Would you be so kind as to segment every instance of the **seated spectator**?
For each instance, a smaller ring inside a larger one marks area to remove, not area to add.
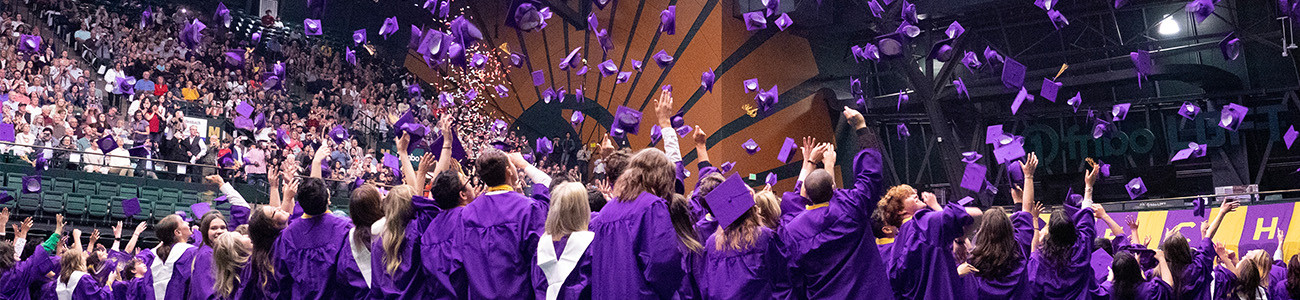
[[[182,99],[189,101],[194,101],[199,98],[199,94],[197,89],[194,85],[193,81],[186,81],[186,84],[184,88],[182,88]]]
[[[265,15],[261,17],[261,22],[263,26],[270,27],[275,25],[276,21],[276,17],[272,15],[272,11],[270,10],[266,10]]]
[[[142,77],[135,82],[134,88],[136,93],[152,94],[155,90],[155,83],[149,79],[151,73],[145,70]]]
[[[166,94],[167,94],[168,90],[168,86],[164,83],[164,79],[161,75],[157,75],[155,80],[153,94],[155,96],[161,97]]]

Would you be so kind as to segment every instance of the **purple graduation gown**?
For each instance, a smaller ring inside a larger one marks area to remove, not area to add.
[[[464,224],[461,240],[463,244],[462,257],[469,282],[469,299],[522,299],[534,296],[530,276],[537,244],[543,229],[550,199],[542,195],[549,194],[545,185],[534,184],[532,198],[516,192],[490,193],[479,197],[465,207],[463,214]]]
[[[952,243],[955,239],[964,235],[963,227],[972,223],[973,219],[962,206],[955,203],[950,203],[940,212],[928,208],[917,211],[912,219],[902,224],[895,240],[895,254],[889,270],[890,280],[898,299],[965,299],[965,282],[961,280],[956,271],[957,264],[952,254]]]
[[[1292,300],[1289,293],[1286,288],[1287,280],[1287,266],[1282,260],[1274,260],[1274,264],[1270,271],[1267,279],[1269,283],[1268,292],[1268,299],[1273,300]]]
[[[870,215],[876,209],[880,191],[881,175],[881,154],[876,148],[865,148],[854,157],[853,171],[856,175],[852,188],[837,190],[830,200],[828,206],[809,210],[803,208],[783,205],[783,213],[788,213],[788,209],[804,210],[777,231],[782,245],[782,251],[787,258],[794,294],[790,298],[805,299],[895,299],[895,294],[888,282],[885,266],[871,232]]]
[[[785,259],[779,249],[780,244],[774,231],[764,226],[759,226],[760,230],[752,245],[743,250],[719,250],[717,243],[718,233],[713,234],[706,242],[704,250],[705,259],[700,293],[704,299],[786,299],[790,292],[790,283]]]
[[[150,275],[150,280],[151,285],[150,292],[157,299],[161,293],[167,299],[184,299],[189,287],[189,281],[191,277],[198,252],[198,248],[185,244],[175,244],[168,255],[177,257],[171,264],[171,275],[165,286],[161,286],[164,267],[168,264],[169,258],[157,256],[152,250],[142,251],[137,256],[149,267]],[[160,287],[165,289],[165,294],[159,292]],[[179,245],[187,245],[183,247]]]
[[[56,285],[56,294],[63,293],[69,294],[73,300],[94,300],[113,299],[109,289],[98,283],[92,274],[81,272],[75,272],[66,284],[56,280],[54,284]],[[81,278],[73,287],[72,284],[75,276]]]
[[[1214,269],[1217,254],[1211,239],[1203,239],[1202,244],[1199,248],[1193,248],[1193,258],[1192,263],[1187,265],[1183,270],[1181,277],[1182,287],[1173,287],[1176,299],[1198,300],[1209,299],[1211,295],[1210,290],[1213,283],[1212,273]]]
[[[421,236],[437,214],[439,210],[433,201],[425,198],[414,198],[412,203],[415,216],[407,224],[404,233],[404,242],[398,255],[401,259],[401,263],[397,270],[391,274],[387,270],[385,258],[386,253],[383,244],[383,233],[374,236],[370,250],[370,264],[372,283],[369,289],[369,298],[374,299],[426,299],[425,293],[428,289],[426,282],[429,276],[422,271],[420,263],[422,259],[421,250]],[[353,281],[362,280],[356,277]]]
[[[367,297],[371,291],[370,284],[362,273],[361,263],[359,263],[359,259],[366,259],[367,263],[371,257],[363,256],[360,258],[356,255],[365,255],[369,253],[371,245],[358,245],[353,236],[355,230],[369,230],[366,228],[359,228],[355,227],[345,234],[345,241],[346,247],[340,251],[336,276],[343,282],[347,282],[346,286],[341,286],[338,293],[339,297],[355,299],[359,299]],[[363,253],[357,253],[357,247],[361,247]]]
[[[350,221],[326,212],[321,215],[300,219],[288,225],[274,243],[274,287],[267,289],[267,297],[275,299],[339,299],[347,283],[340,280],[335,273],[338,263],[339,251],[347,251],[346,233],[353,227]]]
[[[437,213],[433,218],[420,236],[419,254],[421,258],[422,272],[426,277],[424,294],[426,299],[462,299],[468,297],[468,285],[464,262],[461,256],[461,245],[458,237],[463,230],[463,217],[464,207],[456,207]],[[372,250],[372,258],[377,256]],[[380,265],[372,265],[373,269]]]
[[[123,300],[153,299],[152,289],[150,286],[151,282],[148,276],[134,278],[126,281],[115,281],[112,285],[112,291],[113,299]]]
[[[686,274],[683,262],[683,254],[670,218],[667,200],[644,194],[631,202],[613,198],[602,210],[601,214],[591,221],[590,230],[596,234],[591,246],[592,260],[592,278],[599,278],[600,282],[593,285],[592,294],[594,299],[656,299],[671,298],[678,293]]]
[[[1040,250],[1031,254],[1029,264],[1029,276],[1035,291],[1034,299],[1059,299],[1082,300],[1091,299],[1093,291],[1097,288],[1094,273],[1090,263],[1095,235],[1093,212],[1091,208],[1078,209],[1066,204],[1066,212],[1072,216],[1078,236],[1076,242],[1068,253],[1064,261],[1058,263],[1052,262]]]
[[[239,283],[232,294],[238,296],[233,299],[266,299],[269,290],[274,289],[275,281],[267,280],[254,274],[255,270],[251,260],[239,271]]]
[[[1149,277],[1146,281],[1139,283],[1135,288],[1135,299],[1152,300],[1167,300],[1172,299],[1172,288],[1166,283],[1157,277]],[[1113,290],[1113,282],[1108,281],[1100,284],[1101,296],[1093,299],[1110,299]]]
[[[1212,299],[1219,300],[1235,300],[1239,299],[1236,294],[1239,288],[1240,283],[1237,276],[1233,271],[1226,268],[1221,265],[1216,265],[1213,270]]]
[[[0,275],[0,298],[7,299],[29,299],[31,296],[29,292],[29,286],[34,282],[42,281],[47,273],[54,271],[58,265],[51,259],[51,255],[45,251],[44,246],[37,245],[33,254],[25,260],[17,262],[11,269],[3,271]]]
[[[560,288],[556,299],[575,300],[593,299],[591,281],[592,263],[591,248],[590,245],[579,255],[575,266],[565,279]],[[542,300],[546,299],[548,284],[548,279],[541,267],[534,265],[532,271],[532,276],[535,299]],[[562,256],[570,237],[566,236],[559,241],[554,241],[544,240],[540,242],[548,242],[552,243],[556,256]]]
[[[1012,271],[1001,278],[991,278],[981,277],[979,273],[969,275],[965,277],[968,290],[974,293],[970,295],[978,299],[1001,299],[1024,300],[1032,299],[1032,289],[1026,268],[1028,259],[1031,253],[1030,249],[1034,235],[1033,216],[1025,212],[1015,212],[1010,217],[1013,230],[1013,237],[1016,241],[1021,252],[1021,259],[1013,262]]]
[[[214,294],[215,275],[213,269],[213,264],[212,257],[214,249],[204,244],[200,244],[195,257],[192,274],[189,281],[188,292],[186,299],[193,300],[205,300],[211,298]]]

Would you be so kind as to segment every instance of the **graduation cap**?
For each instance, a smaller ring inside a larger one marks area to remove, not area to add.
[[[879,62],[881,58],[879,49],[876,45],[869,43],[862,46],[856,46],[851,47],[851,51],[853,52],[855,59],[859,58],[875,62]]]
[[[1113,263],[1113,257],[1107,253],[1105,249],[1098,249],[1091,253],[1090,265],[1094,271],[1094,275],[1104,277],[1109,273],[1111,264]]]
[[[716,80],[716,76],[712,68],[709,68],[709,70],[702,73],[701,80],[702,87],[706,90],[704,91],[711,93],[712,88]]]
[[[329,133],[330,138],[334,140],[336,144],[337,143],[341,143],[349,138],[349,133],[347,129],[341,125],[336,125]]]
[[[973,72],[980,69],[984,65],[980,62],[976,53],[970,51],[966,51],[964,55],[961,63]]]
[[[955,39],[950,38],[936,42],[932,47],[928,57],[939,61],[946,62],[952,59],[956,55],[957,51],[953,46]]]
[[[676,28],[676,21],[675,14],[676,12],[675,5],[671,5],[666,9],[662,11],[661,10],[660,19],[661,22],[659,30],[669,35],[674,35]]]
[[[1081,94],[1081,92],[1077,92],[1076,95],[1067,100],[1067,104],[1071,106],[1073,109],[1073,111],[1077,113],[1082,101]]]
[[[987,48],[983,51],[983,55],[986,61],[990,63],[997,62],[1005,62],[1005,58],[1001,56],[998,52],[992,49],[988,46],[985,47]]]
[[[1019,160],[1015,160],[1005,165],[1006,170],[1010,181],[1014,184],[1020,182],[1024,180],[1024,176],[1022,166],[1023,165]]]
[[[517,5],[514,6],[512,16],[506,19],[506,26],[511,26],[524,31],[532,31],[541,28],[545,26],[544,16],[538,8],[531,3],[517,3],[522,1],[516,1]]]
[[[1128,182],[1125,186],[1125,189],[1132,200],[1136,200],[1136,199],[1147,191],[1147,189],[1145,186],[1141,177],[1136,177]]]
[[[784,141],[781,149],[779,152],[777,159],[783,163],[787,163],[794,153],[794,149],[798,149],[794,139],[786,137]]]
[[[653,58],[657,65],[661,68],[666,68],[671,65],[672,65],[674,61],[674,57],[670,56],[666,51],[662,49],[654,55]]]
[[[643,69],[643,62],[640,60],[632,60],[631,62],[634,70],[637,72],[641,72]]]
[[[309,19],[304,19],[304,34],[310,36],[321,35],[322,32],[321,21],[317,19],[313,19],[307,18]]]
[[[13,124],[5,123],[0,123],[0,141],[12,142],[16,142],[15,135],[15,127]]]
[[[125,216],[130,217],[137,215],[141,212],[141,208],[139,198],[133,198],[122,200],[121,203]]]
[[[236,112],[241,116],[247,117],[251,117],[251,114],[254,112],[255,108],[250,105],[248,101],[243,101],[238,105],[236,107]]]
[[[1182,116],[1186,119],[1190,120],[1195,119],[1193,118],[1201,112],[1201,108],[1193,103],[1185,101],[1180,107],[1177,113]]]
[[[452,141],[452,151],[451,158],[458,160],[462,160],[466,158],[467,154],[463,145],[456,133],[455,130],[450,130],[453,132],[439,132],[429,144],[429,152],[439,154],[443,145],[444,141],[443,135],[447,134],[451,134],[450,138]]]
[[[1225,60],[1234,60],[1238,58],[1240,54],[1241,49],[1240,44],[1240,39],[1235,37],[1235,32],[1228,34],[1224,39],[1220,41],[1219,46]]]
[[[615,84],[619,84],[627,82],[631,78],[632,72],[628,71],[630,72],[620,72],[617,76],[615,82]]]
[[[1024,87],[1020,87],[1020,89],[1013,101],[1011,108],[1012,113],[1014,116],[1025,101],[1033,102],[1034,96],[1027,91]]]
[[[762,0],[761,2],[764,6],[766,15],[770,16],[774,14],[775,12],[779,11],[780,0]]]
[[[1110,127],[1111,123],[1105,120],[1098,118],[1093,118],[1093,123],[1094,121],[1092,134],[1093,138],[1100,138],[1107,132],[1109,127]]]
[[[539,86],[544,84],[545,82],[545,75],[543,70],[536,70],[531,73],[532,82],[535,86]]]
[[[761,149],[757,143],[752,139],[748,139],[744,144],[743,142],[742,147],[749,155],[753,155],[760,151]]]
[[[444,19],[448,17],[450,13],[450,5],[448,0],[443,0],[439,6],[438,12],[437,16],[440,18],[444,18]]]
[[[359,29],[357,30],[352,34],[352,38],[355,44],[359,45],[365,42],[367,33],[366,34],[366,29],[362,28],[364,29]]]
[[[1122,104],[1117,104],[1113,107],[1111,112],[1112,116],[1112,121],[1117,122],[1125,120],[1128,112],[1131,106],[1131,103],[1124,103]]]
[[[128,76],[118,81],[118,90],[123,94],[134,94],[134,85],[136,81],[135,76]]]
[[[869,0],[867,4],[871,12],[874,17],[881,18],[884,11],[883,7],[875,0]]]
[[[566,70],[570,68],[575,68],[582,64],[582,56],[580,51],[583,47],[576,47],[560,62],[559,67],[562,70]]]
[[[913,24],[919,24],[919,19],[917,15],[916,8],[914,4],[912,4],[905,0],[901,6],[900,13],[901,19],[908,23]]]
[[[662,136],[661,130],[662,128],[658,125],[653,125],[651,129],[650,136],[651,134],[651,142],[652,144],[656,144],[661,140]]]
[[[678,136],[684,137],[692,131],[692,127],[683,125],[684,126],[679,126],[675,128],[676,133],[677,132]]]
[[[717,220],[719,225],[725,228],[736,222],[744,213],[750,210],[755,204],[752,193],[738,174],[733,174],[712,190],[705,198],[711,211],[712,216]]]
[[[970,99],[970,95],[967,87],[962,79],[959,77],[953,81],[958,96],[962,97],[968,100]]]
[[[598,67],[602,78],[617,74],[619,70],[617,65],[611,60],[607,60],[598,65]]]
[[[585,100],[584,92],[583,90],[583,86],[579,86],[573,90],[574,94],[575,101],[578,103],[583,103]],[[586,69],[585,65],[583,68]]]
[[[1049,18],[1049,19],[1056,29],[1058,30],[1070,24],[1067,18],[1057,10],[1050,10],[1046,12]]]
[[[1035,6],[1039,7],[1040,9],[1047,10],[1052,10],[1056,1],[1052,0],[1035,0],[1034,2]]]
[[[508,92],[509,90],[504,86],[500,84],[499,84],[494,87],[494,88],[498,96],[502,98],[507,97],[509,96]]]
[[[994,153],[996,161],[1001,164],[1024,157],[1026,153],[1024,149],[1024,138],[1019,136],[1004,135],[995,145]]]
[[[250,36],[250,40],[253,42],[251,43],[257,44],[259,41],[262,35],[260,31],[256,32],[253,32]]]
[[[224,60],[227,65],[233,68],[242,68],[244,64],[243,58],[244,50],[232,49],[224,53]]]
[[[535,152],[542,156],[545,156],[553,152],[554,147],[551,141],[545,137],[539,137],[536,142]]]
[[[247,130],[251,131],[254,130],[254,121],[250,118],[243,116],[237,116],[233,121],[236,128],[241,129]]]
[[[765,184],[770,185],[774,185],[776,184],[778,180],[778,176],[773,172],[769,172],[765,180]]]
[[[0,204],[8,203],[9,202],[13,200],[15,198],[6,191],[0,191]]]
[[[1023,85],[1026,68],[1025,66],[1011,58],[1005,58],[1001,77],[1005,87],[1011,89],[1021,88]]]
[[[1006,135],[1003,129],[1003,125],[999,124],[1000,125],[992,125],[986,127],[986,136],[985,140],[986,144],[995,144],[999,142],[1002,138],[1002,137]]]
[[[769,90],[759,92],[756,98],[757,105],[760,111],[765,113],[771,111],[779,101],[779,93],[777,85],[773,85]]]
[[[456,38],[458,43],[466,49],[471,48],[474,43],[484,38],[481,30],[474,25],[462,15],[454,19],[450,22],[450,28],[452,35]]]
[[[1197,158],[1205,156],[1206,152],[1207,146],[1202,144],[1198,144],[1194,142],[1189,142],[1188,148],[1180,150],[1171,157],[1170,162],[1181,160],[1189,158]]]
[[[395,177],[401,177],[402,173],[401,168],[401,163],[398,157],[387,153],[384,153],[381,161],[382,165],[389,167],[391,171]]]
[[[623,137],[627,134],[637,135],[639,131],[639,125],[642,117],[642,113],[627,107],[620,105],[616,111],[609,135],[618,138]]]
[[[181,36],[181,41],[185,43],[190,48],[195,48],[202,39],[201,30],[206,29],[206,25],[197,19],[191,21],[192,22],[182,29]]]
[[[586,19],[589,31],[594,32],[598,31],[599,27],[599,22],[597,17],[594,11],[590,12]],[[662,19],[662,13],[661,16]]]
[[[149,8],[145,8],[141,13],[141,19],[140,26],[141,28],[145,28],[147,26],[148,22],[152,17],[152,13]]]
[[[1051,102],[1055,102],[1059,91],[1059,89],[1064,85],[1060,82],[1056,82],[1050,79],[1044,78],[1041,90],[1040,91],[1040,95]]]
[[[41,176],[37,175],[31,175],[22,177],[22,185],[24,193],[39,193],[41,190],[42,180]]]
[[[212,210],[211,208],[211,204],[207,202],[198,202],[190,205],[190,210],[193,214],[193,216],[200,218]]]
[[[788,14],[783,13],[780,17],[777,18],[774,22],[780,31],[783,31],[794,23]]]
[[[953,21],[945,31],[945,33],[950,39],[954,39],[959,37],[965,32],[965,28],[957,21]]]
[[[398,22],[396,17],[386,18],[384,22],[379,30],[379,34],[386,40],[391,34],[396,33],[399,27]]]
[[[762,11],[754,11],[754,12],[743,13],[743,19],[747,30],[752,31],[764,29],[767,27],[767,21],[765,16]]]
[[[1130,53],[1130,60],[1134,63],[1136,72],[1137,72],[1139,81],[1139,88],[1141,88],[1141,82],[1146,79],[1146,77],[1152,73],[1154,66],[1152,59],[1148,51],[1139,50]]]
[[[572,115],[569,120],[570,124],[574,127],[578,127],[585,117],[584,116],[581,111],[574,111]]]
[[[746,94],[751,92],[754,91],[759,91],[758,79],[756,78],[750,78],[752,79],[748,79],[743,82],[744,91]]]
[[[506,130],[508,126],[508,123],[502,120],[498,119],[493,121],[492,126],[493,131],[498,132],[502,132]]]
[[[965,168],[960,186],[965,189],[975,192],[978,192],[982,190],[987,172],[987,167],[978,163],[968,163]]]
[[[221,21],[224,27],[230,27],[231,19],[230,10],[225,6],[223,2],[219,2],[219,3],[215,11],[214,19]]]
[[[1300,132],[1297,132],[1294,125],[1291,125],[1283,136],[1283,140],[1285,144],[1287,149],[1289,150],[1297,138],[1298,135],[1300,135]]]
[[[346,47],[345,54],[345,61],[354,66],[357,65],[357,60],[356,55],[354,50],[350,49],[350,47]]]
[[[907,127],[905,123],[901,123],[897,125],[897,129],[898,135],[900,140],[907,137],[910,137],[910,132]]]
[[[18,46],[19,51],[27,52],[36,53],[40,52],[41,48],[42,38],[39,36],[22,34],[20,37],[19,48]]]
[[[966,163],[973,163],[977,161],[982,158],[982,154],[981,156],[977,151],[970,151],[966,152],[962,153],[963,156],[962,161]]]
[[[556,94],[554,88],[549,87],[541,93],[541,97],[544,103],[550,103],[553,98],[556,98]]]
[[[231,151],[227,151],[219,157],[218,161],[218,165],[223,168],[229,168],[235,166],[236,161],[234,157],[235,152]],[[137,156],[133,150],[131,156]],[[136,148],[131,148],[134,150]]]
[[[476,99],[479,94],[478,90],[476,89],[471,89],[465,93],[465,95],[467,99],[467,101],[471,101]]]
[[[602,29],[597,32],[597,40],[602,49],[604,54],[608,54],[609,51],[613,49],[612,39],[609,35],[606,29]]]
[[[423,37],[423,31],[418,27],[414,25],[410,25],[411,33],[410,38],[407,45],[408,49],[414,50],[418,50],[424,40]]]
[[[1201,23],[1207,18],[1214,13],[1215,8],[1214,1],[1210,0],[1194,0],[1185,5],[1185,11],[1194,16],[1197,24]]]
[[[1236,131],[1244,119],[1249,109],[1244,106],[1233,103],[1229,103],[1223,107],[1220,118],[1219,127],[1232,131]]]
[[[102,152],[103,153],[108,153],[120,147],[111,134],[106,134],[105,136],[99,139],[96,143]]]

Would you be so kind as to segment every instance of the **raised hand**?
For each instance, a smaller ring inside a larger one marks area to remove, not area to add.
[[[656,112],[658,124],[663,128],[672,128],[670,119],[674,112],[673,109],[673,101],[672,92],[668,89],[661,89],[659,98],[655,100],[654,110]]]
[[[824,143],[824,153],[822,154],[823,158],[823,164],[828,168],[834,168],[836,161],[837,156],[836,149],[834,145],[829,143]]]
[[[92,232],[90,236],[89,235],[90,238],[86,244],[87,248],[89,249],[93,249],[93,247],[97,242],[99,239],[101,234],[99,229],[95,228]]]
[[[10,213],[8,208],[6,207],[7,208],[0,209],[0,226],[3,226],[3,224],[7,224],[10,218]]]
[[[16,237],[26,239],[28,233],[33,225],[33,221],[32,217],[28,217],[22,222],[20,227],[16,227],[15,231],[16,233]]]
[[[409,153],[407,148],[410,140],[410,135],[404,132],[399,132],[398,137],[394,140],[397,152],[400,155],[406,155]]]
[[[220,175],[212,174],[214,175],[209,175],[205,177],[206,180],[220,186],[224,185],[224,179]],[[279,184],[275,182],[275,177],[268,176],[274,186]],[[274,168],[269,168],[269,172],[274,172]]]
[[[804,161],[809,163],[814,162],[812,155],[813,151],[817,145],[815,138],[809,136],[802,139],[802,143],[800,149],[803,155]]]
[[[121,231],[123,226],[123,222],[122,221],[118,221],[115,226],[112,227],[112,229],[113,235],[115,239],[119,239],[121,236]]]
[[[143,234],[144,232],[147,228],[147,224],[144,222],[140,222],[136,227],[133,232],[133,235],[137,236]]]
[[[971,265],[972,264],[966,263],[962,263],[964,264],[959,265],[957,270],[959,276],[965,276],[970,274],[977,273],[980,271]]]
[[[1100,165],[1090,160],[1089,161],[1091,165],[1091,170],[1085,170],[1085,183],[1087,189],[1093,186],[1100,175],[1099,174]]]
[[[693,139],[697,146],[701,145],[705,145],[707,142],[707,138],[708,136],[706,132],[697,125],[694,127],[694,131],[691,134]],[[608,138],[605,140],[608,141]]]
[[[846,106],[843,114],[846,119],[847,123],[855,129],[865,128],[865,122],[864,118],[861,113],[854,109],[850,108]]]
[[[418,171],[417,176],[423,175],[433,171],[437,164],[437,160],[431,152],[426,152],[421,158]]]
[[[63,231],[64,226],[66,226],[66,222],[64,220],[64,216],[61,214],[56,214],[56,223],[55,221],[56,226],[55,233],[62,233]]]
[[[1023,194],[1023,190],[1013,184],[1010,188],[1011,190],[1010,196],[1011,195],[1013,199],[1013,203],[1014,203],[1018,204],[1023,203],[1022,194]]]
[[[1095,218],[1101,218],[1107,214],[1104,207],[1102,205],[1098,204],[1092,204],[1091,208],[1093,209],[1093,213]]]
[[[284,187],[283,192],[283,199],[295,199],[296,195],[298,191],[299,184],[301,180],[297,178],[294,178]]]
[[[1232,201],[1227,201],[1223,203],[1221,208],[1220,211],[1224,214],[1234,212],[1238,207],[1239,209],[1240,205],[1239,201],[1235,200],[1230,200]]]
[[[1027,156],[1025,163],[1021,165],[1022,170],[1022,174],[1027,178],[1032,178],[1036,170],[1038,163],[1038,159],[1035,153],[1031,152]]]

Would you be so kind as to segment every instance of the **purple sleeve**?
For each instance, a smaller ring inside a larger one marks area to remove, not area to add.
[[[1095,221],[1092,208],[1091,207],[1081,209],[1074,213],[1073,217],[1075,221],[1075,226],[1079,236],[1078,242],[1087,244],[1089,248],[1087,249],[1092,249],[1092,243],[1096,236],[1096,232]],[[1092,250],[1084,252],[1084,255],[1091,255]]]
[[[1234,272],[1220,265],[1214,267],[1213,274],[1213,280],[1212,284],[1214,289],[1214,294],[1210,296],[1213,299],[1226,299],[1237,298],[1235,297],[1229,297],[1233,291],[1235,291],[1239,283],[1238,277],[1236,276]]]
[[[1031,248],[1034,235],[1033,220],[1034,216],[1027,212],[1015,212],[1010,217],[1013,230],[1013,237],[1020,247],[1024,257],[1028,258],[1031,251]]]
[[[806,199],[795,192],[787,192],[782,194],[782,198],[780,203],[781,213],[781,217],[780,221],[782,225],[786,224],[795,218],[794,217],[803,212],[806,208]]]
[[[1214,266],[1214,261],[1218,255],[1214,243],[1211,239],[1202,239],[1202,245],[1197,249],[1193,249],[1194,253],[1194,263],[1196,263],[1207,268]]]
[[[251,209],[248,207],[235,205],[231,205],[230,212],[231,218],[229,222],[229,228],[234,229],[243,224],[247,224],[250,216],[251,216]]]
[[[108,288],[97,282],[92,275],[86,274],[82,278],[75,289],[72,298],[77,299],[95,300],[100,299],[112,299],[112,295]]]
[[[974,222],[973,218],[966,212],[964,207],[955,203],[950,202],[942,212],[937,214],[933,213],[925,215],[926,221],[930,223],[931,228],[943,228],[939,237],[944,241],[950,242],[955,239],[964,235],[964,227]]]
[[[852,188],[843,190],[831,199],[847,207],[854,207],[864,218],[868,218],[876,208],[879,189],[879,185],[882,180],[881,168],[882,160],[880,152],[874,148],[869,148],[861,151],[854,157],[853,171],[856,175]]]
[[[546,185],[538,184],[533,184],[532,190],[532,194],[531,198],[537,201],[542,202],[549,206],[550,198],[550,193],[549,189]]]
[[[274,272],[268,278],[265,291],[267,299],[290,299],[292,295],[290,288],[281,292],[281,287],[293,287],[293,281],[289,274],[290,271],[283,258],[286,257],[282,252],[285,247],[284,242],[284,237],[282,236],[273,243],[273,252],[272,269]]]
[[[1139,299],[1173,299],[1173,294],[1172,287],[1163,281],[1157,278],[1152,278],[1144,283],[1139,289],[1139,294],[1137,295]]]
[[[787,259],[781,254],[780,247],[779,236],[772,232],[772,237],[768,244],[767,252],[764,256],[766,260],[765,264],[770,273],[768,278],[771,278],[773,286],[773,299],[789,299],[796,298],[791,295],[793,290],[789,273],[786,267],[787,263]]]
[[[682,278],[685,274],[681,262],[683,255],[679,249],[678,240],[672,224],[666,202],[662,201],[656,201],[641,221],[642,238],[636,240],[636,248],[639,264],[643,267],[642,272],[648,286],[659,295],[672,295],[676,293],[682,282]]]

